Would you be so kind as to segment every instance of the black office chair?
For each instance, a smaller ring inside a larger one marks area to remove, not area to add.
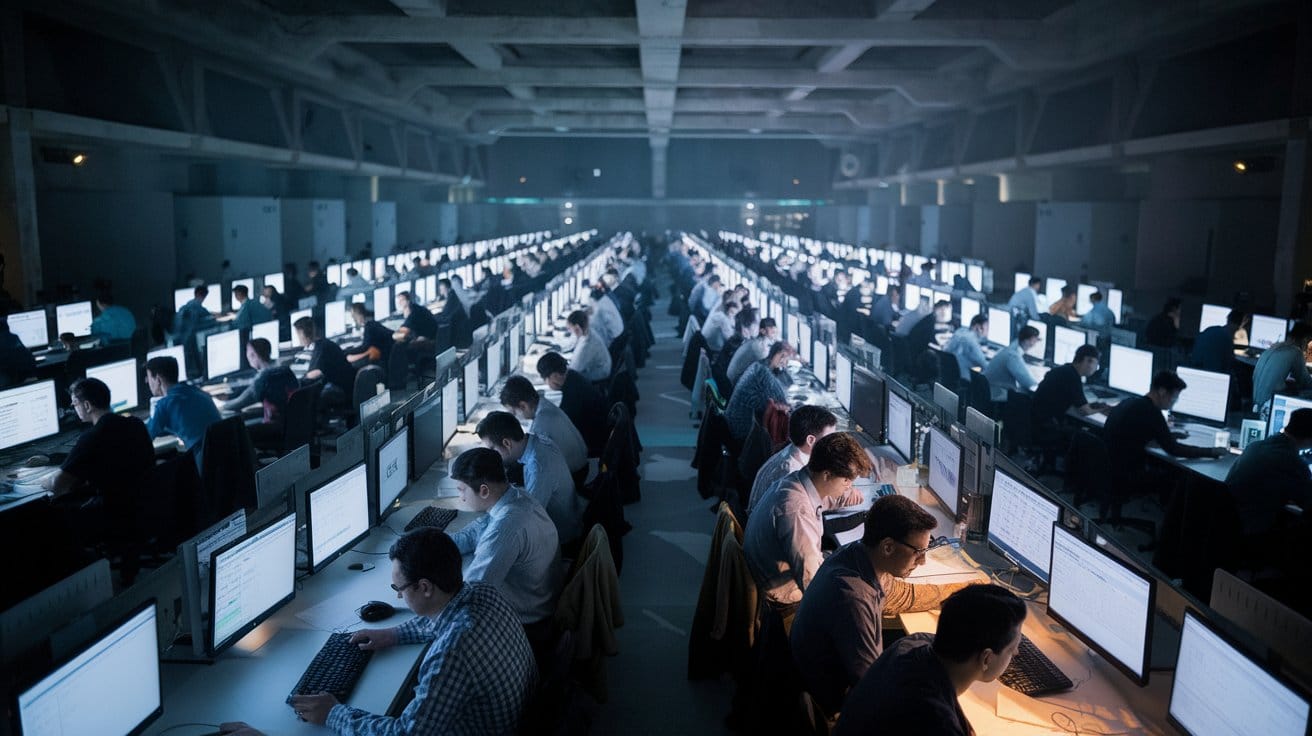
[[[278,451],[280,456],[302,445],[310,445],[312,458],[317,456],[317,445],[315,441],[316,421],[319,393],[323,384],[315,382],[296,390],[288,398],[287,406],[283,413],[284,430],[282,444]]]
[[[255,474],[258,463],[243,420],[240,416],[233,416],[213,424],[206,430],[203,447],[201,473],[201,504],[202,528],[217,522],[239,508],[254,509],[257,505]]]
[[[960,365],[956,355],[943,350],[935,351],[938,367],[937,381],[946,388],[956,393],[960,393]]]
[[[1134,487],[1132,479],[1128,477],[1128,469],[1118,469],[1111,467],[1110,457],[1106,445],[1102,439],[1087,430],[1075,432],[1067,458],[1064,485],[1064,490],[1073,494],[1077,508],[1090,499],[1097,502],[1099,508],[1097,522],[1115,527],[1136,529],[1146,534],[1155,542],[1157,529],[1155,523],[1150,520],[1123,516],[1120,509]]]
[[[347,420],[348,427],[355,427],[359,422],[360,418],[359,409],[361,404],[377,395],[377,386],[386,382],[386,375],[382,368],[374,365],[370,365],[360,369],[357,373],[354,381],[352,401],[348,411],[343,413]]]
[[[404,344],[397,344],[392,347],[388,357],[386,379],[387,388],[393,390],[405,390],[409,380],[409,352]]]
[[[998,414],[996,403],[992,400],[991,386],[986,377],[980,372],[971,371],[969,375],[968,396],[967,405],[991,418],[997,418]]]
[[[1003,445],[1008,453],[1029,455],[1034,452],[1033,443],[1032,420],[1033,399],[1031,393],[1008,390],[1007,401],[999,408]]]

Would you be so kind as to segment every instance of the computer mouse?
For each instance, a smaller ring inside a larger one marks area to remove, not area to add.
[[[363,563],[359,562],[355,562],[348,565],[348,569],[354,571],[363,571],[364,567]]]
[[[49,457],[45,455],[41,455],[34,455],[28,458],[25,464],[28,467],[40,467],[49,465],[51,461]]]
[[[395,609],[392,605],[379,601],[370,601],[361,607],[358,612],[361,619],[367,622],[376,622],[384,620],[394,615]]]

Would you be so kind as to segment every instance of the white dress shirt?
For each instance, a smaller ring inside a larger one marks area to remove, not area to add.
[[[590,331],[596,332],[604,344],[608,345],[623,332],[623,322],[622,317],[613,299],[604,294],[601,299],[591,300],[591,312]]]
[[[749,518],[744,537],[744,551],[746,562],[763,595],[772,603],[780,605],[794,605],[800,601],[804,591],[823,560],[821,549],[823,526],[821,514],[824,504],[815,488],[808,469],[802,468],[780,480]]]
[[[535,623],[553,615],[561,576],[558,538],[556,528],[544,508],[521,489],[511,486],[488,512],[451,536],[462,555],[474,557],[463,575],[466,581],[491,583],[506,598],[524,624]]]
[[[608,348],[590,331],[588,334],[578,339],[570,359],[570,367],[581,374],[590,381],[601,381],[610,377],[612,363]]]
[[[768,337],[758,336],[743,341],[731,359],[726,372],[727,376],[731,382],[736,383],[753,363],[766,358],[772,343]]]
[[[710,350],[719,352],[723,348],[727,340],[734,334],[734,320],[722,308],[718,308],[709,314],[701,332]]]

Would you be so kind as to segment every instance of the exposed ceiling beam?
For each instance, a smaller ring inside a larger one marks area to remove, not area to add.
[[[863,132],[844,119],[831,115],[788,116],[775,118],[760,115],[680,114],[674,116],[670,131],[713,130],[806,131],[821,135],[838,135],[851,136]],[[647,131],[645,115],[641,113],[593,114],[571,114],[495,113],[474,115],[469,123],[477,130],[498,134],[514,129],[535,128],[555,129],[563,127],[582,136],[586,136],[585,130],[624,130]]]
[[[833,114],[847,116],[855,126],[865,128],[884,128],[891,122],[889,105],[870,102],[854,102],[830,100],[820,101],[806,100],[790,102],[755,96],[728,95],[714,98],[677,98],[674,104],[674,114],[696,113],[719,114],[748,113],[771,114]],[[494,113],[500,112],[571,113],[643,113],[647,110],[645,101],[636,99],[583,97],[585,98],[539,98],[532,100],[495,99],[475,100],[469,103],[475,112]]]
[[[663,198],[666,192],[666,151],[668,147],[668,131],[672,126],[682,50],[680,41],[686,20],[686,0],[636,0],[636,9],[640,40],[639,53],[643,84],[644,110],[648,129],[653,133],[650,142],[652,161],[652,197]]]

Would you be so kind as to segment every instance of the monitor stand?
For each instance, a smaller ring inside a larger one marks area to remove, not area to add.
[[[1182,634],[1181,628],[1157,610],[1154,615],[1149,667],[1149,671],[1174,671],[1178,659]]]

